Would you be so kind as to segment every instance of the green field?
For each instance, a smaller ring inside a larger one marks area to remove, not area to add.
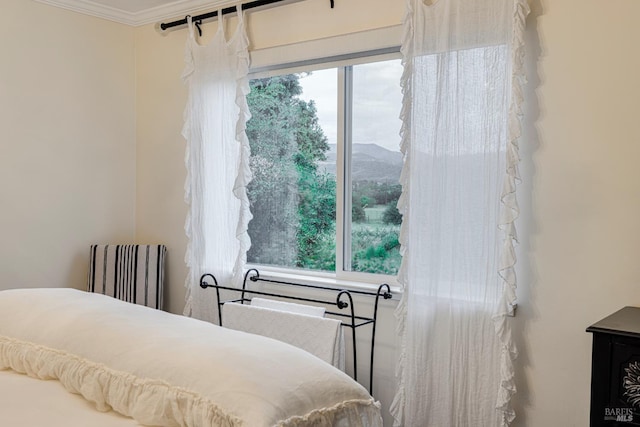
[[[383,223],[382,219],[386,206],[380,205],[365,209],[365,222],[352,223],[352,233],[351,237],[352,249],[352,271],[388,274],[396,274],[400,266],[401,260],[398,239],[400,226]]]
[[[364,208],[365,212],[366,221],[364,222],[367,224],[383,224],[382,218],[385,210],[387,206],[381,205],[376,205],[378,206]]]

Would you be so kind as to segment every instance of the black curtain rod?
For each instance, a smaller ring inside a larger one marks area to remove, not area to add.
[[[255,0],[241,5],[241,11],[281,2],[286,0]],[[187,18],[166,23],[162,23],[158,26],[162,31],[175,27],[185,25],[187,24]],[[215,17],[218,15],[217,10],[192,17],[192,21],[195,22]],[[222,14],[225,15],[237,12],[236,5],[222,9]],[[334,0],[330,0],[330,4],[331,8],[334,8]]]

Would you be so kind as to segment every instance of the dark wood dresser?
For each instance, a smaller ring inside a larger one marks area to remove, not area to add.
[[[589,327],[585,331],[593,333],[591,391],[590,427],[603,426],[609,427],[616,426],[640,426],[640,307],[625,307]]]

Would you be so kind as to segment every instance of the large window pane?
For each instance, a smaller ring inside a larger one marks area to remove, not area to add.
[[[251,167],[255,177],[248,188],[253,218],[248,227],[253,244],[248,254],[248,262],[257,264],[334,272],[341,276],[344,272],[388,274],[396,274],[401,260],[398,240],[401,218],[396,206],[401,190],[399,181],[402,164],[399,142],[401,97],[400,80],[402,69],[399,59],[303,73],[291,74],[252,80],[248,101],[252,116],[246,127],[251,146]],[[344,201],[342,215],[336,216],[336,200]],[[336,253],[342,253],[341,259],[336,260]],[[339,224],[335,223],[338,217],[344,220]],[[340,176],[344,182],[335,182]]]
[[[246,126],[251,148],[250,164],[254,177],[248,188],[253,220],[248,224],[252,245],[247,255],[248,262],[290,268],[300,268],[335,272],[336,236],[335,232],[336,204],[335,156],[330,156],[330,138],[335,141],[335,110],[337,103],[337,71],[333,69],[301,74],[293,74],[252,80],[248,101],[252,117]],[[329,117],[333,114],[334,127],[324,130],[317,118],[322,115]]]
[[[396,274],[401,262],[398,239],[401,217],[396,207],[401,191],[399,180],[402,167],[402,155],[399,150],[401,122],[399,118],[402,98],[400,84],[402,69],[400,59],[352,66],[351,85],[352,89],[350,114],[351,124],[350,146],[351,150],[351,224],[344,230],[350,230],[350,236],[345,236],[350,242],[350,253],[345,253],[345,270],[352,271],[385,274]]]

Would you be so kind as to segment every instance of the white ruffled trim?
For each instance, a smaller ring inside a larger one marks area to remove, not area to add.
[[[275,426],[279,427],[301,427],[316,426],[320,427],[324,426],[329,427],[343,425],[351,427],[383,427],[383,422],[380,412],[380,403],[372,399],[368,400],[351,400],[342,402],[330,408],[326,408],[315,410],[304,416],[295,416],[280,422]]]
[[[107,411],[111,410],[132,418],[144,425],[197,427],[214,426],[234,427],[242,425],[242,421],[235,416],[227,413],[211,401],[192,391],[170,385],[160,380],[141,378],[129,373],[114,370],[102,364],[96,363],[65,352],[34,344],[0,336],[0,370],[8,369],[40,379],[47,380],[55,379],[60,381],[69,392],[81,395],[87,400],[94,403],[99,411]]]
[[[185,234],[188,240],[187,248],[184,257],[184,261],[188,271],[184,286],[186,288],[185,299],[185,306],[183,312],[185,316],[192,316],[192,297],[191,288],[193,280],[192,276],[194,272],[191,251],[192,241],[191,200],[191,182],[192,178],[191,169],[191,140],[190,136],[191,132],[192,121],[190,108],[191,108],[192,98],[191,92],[189,89],[187,103],[183,111],[183,118],[184,122],[181,134],[186,142],[184,162],[186,170],[186,175],[184,185],[184,201],[188,208],[184,226]],[[184,56],[185,67],[181,76],[183,83],[188,83],[189,79],[195,70],[195,65],[192,48],[193,34],[192,26],[190,17],[188,17],[189,32],[187,42],[185,43]]]
[[[398,274],[398,282],[404,290],[408,285],[407,275],[410,252],[409,247],[410,217],[409,213],[410,207],[409,199],[410,191],[411,149],[412,96],[413,54],[413,13],[412,2],[408,0],[406,4],[406,9],[403,21],[403,32],[401,46],[403,73],[401,79],[401,86],[403,97],[403,102],[400,114],[402,124],[400,132],[401,139],[400,146],[404,162],[400,180],[402,192],[397,204],[397,208],[403,217],[399,236],[400,252],[402,259]],[[390,412],[394,419],[394,427],[399,427],[403,425],[406,400],[405,369],[406,363],[406,324],[408,292],[404,291],[394,314],[396,321],[396,332],[400,339],[400,351],[396,368],[397,391],[390,407]]]
[[[518,170],[519,156],[518,140],[521,134],[522,105],[524,101],[523,87],[526,82],[524,66],[524,41],[525,21],[530,9],[527,0],[514,0],[514,7],[511,48],[512,62],[511,104],[509,109],[508,126],[509,138],[506,155],[506,173],[501,198],[501,215],[499,227],[504,232],[499,274],[503,284],[503,294],[493,318],[496,333],[501,342],[501,375],[496,408],[501,414],[501,425],[507,427],[515,418],[515,412],[511,405],[511,398],[516,392],[513,361],[517,356],[517,350],[513,341],[508,316],[512,314],[517,298],[516,292],[517,284],[515,269],[516,260],[515,247],[517,240],[515,221],[519,215],[519,209],[516,197],[516,187],[520,179]]]
[[[251,241],[248,232],[248,225],[253,217],[250,210],[250,204],[246,189],[252,178],[252,173],[250,169],[250,144],[246,132],[246,125],[251,116],[247,101],[247,96],[250,91],[248,75],[250,60],[248,49],[249,41],[246,34],[245,25],[240,6],[238,6],[239,26],[235,35],[241,38],[236,54],[237,61],[236,88],[236,104],[239,110],[238,120],[236,124],[236,140],[240,145],[240,156],[237,175],[234,183],[233,192],[235,196],[240,202],[240,209],[238,222],[236,230],[236,237],[239,243],[239,247],[235,265],[233,269],[233,282],[236,287],[241,286],[247,258],[247,253],[251,245]]]

